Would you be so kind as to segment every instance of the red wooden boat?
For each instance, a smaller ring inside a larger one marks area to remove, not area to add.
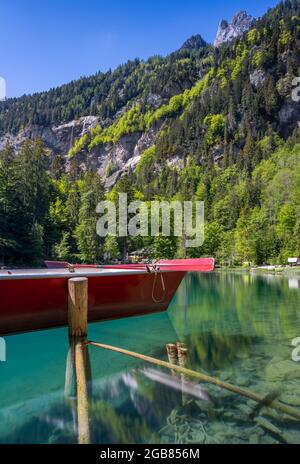
[[[112,266],[82,265],[76,265],[72,266],[67,263],[46,262],[48,269],[34,270],[0,270],[0,335],[62,326],[67,324],[68,292],[68,279],[75,277],[88,277],[89,321],[98,321],[125,317],[163,311],[167,309],[186,272],[211,272],[214,268],[214,260],[209,258],[188,260],[160,261],[152,265],[137,264]]]

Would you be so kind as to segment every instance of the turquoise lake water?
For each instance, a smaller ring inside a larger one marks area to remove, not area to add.
[[[284,403],[300,410],[300,362],[292,361],[292,341],[300,335],[300,278],[296,276],[254,275],[246,273],[219,273],[207,275],[187,274],[167,313],[94,324],[89,325],[89,338],[104,343],[122,347],[161,359],[167,360],[165,344],[181,341],[188,346],[190,367],[265,396],[270,394]],[[150,443],[193,444],[212,443],[300,443],[300,422],[266,407],[257,408],[252,401],[214,386],[189,382],[167,371],[122,355],[89,347],[92,375],[90,398],[90,421],[92,442],[101,444]],[[66,328],[7,337],[7,363],[0,363],[0,443],[77,443],[76,403],[73,397],[64,395],[68,340]]]

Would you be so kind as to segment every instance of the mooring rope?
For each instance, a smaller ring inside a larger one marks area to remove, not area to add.
[[[158,275],[159,271],[156,269],[154,269],[155,275],[153,282],[152,289],[152,299],[154,303],[159,304],[163,302],[165,298],[166,294],[166,288],[163,275],[164,274],[160,273],[162,289],[163,289],[163,295],[161,299],[160,300],[155,298],[155,289],[158,277]]]

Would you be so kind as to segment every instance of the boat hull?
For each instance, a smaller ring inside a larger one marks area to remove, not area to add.
[[[140,315],[163,311],[167,309],[173,297],[185,274],[181,271],[152,273],[146,272],[121,272],[110,275],[88,275],[88,302],[89,306],[88,317],[90,322]],[[68,301],[68,281],[73,275],[67,274],[65,275],[20,277],[0,279],[0,335],[4,335],[21,332],[44,329],[66,325],[67,321]],[[79,277],[77,273],[74,277]]]

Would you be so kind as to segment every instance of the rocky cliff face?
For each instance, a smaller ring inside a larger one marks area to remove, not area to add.
[[[82,165],[84,169],[87,167],[99,173],[105,180],[105,184],[108,189],[112,188],[119,178],[126,173],[134,170],[141,158],[144,151],[155,143],[155,140],[160,128],[159,124],[154,130],[153,128],[146,132],[139,132],[122,137],[116,144],[105,144],[95,148],[90,151],[84,151],[80,154],[79,161]],[[67,158],[67,167],[70,162]]]
[[[62,125],[49,127],[50,126],[35,125],[31,125],[20,131],[17,135],[7,134],[0,138],[0,150],[4,148],[5,145],[9,143],[14,149],[18,151],[24,141],[27,139],[33,140],[39,138],[43,139],[48,148],[50,148],[55,154],[66,155],[72,146],[75,140],[89,131],[99,123],[99,119],[95,116],[87,116]]]
[[[140,159],[143,152],[153,144],[161,125],[157,125],[155,129],[151,129],[144,133],[139,132],[123,137],[114,145],[108,144],[98,147],[90,151],[83,151],[79,158],[83,170],[88,168],[102,175],[105,180],[107,188],[111,188],[122,175],[131,170],[134,170]],[[59,155],[64,156],[66,168],[68,171],[70,164],[68,153],[76,140],[99,124],[99,118],[92,116],[87,116],[63,125],[50,127],[37,126],[29,126],[15,135],[7,134],[0,138],[0,150],[4,148],[8,142],[14,149],[18,151],[25,140],[28,139],[34,140],[38,138],[42,139],[47,147],[52,151],[54,156]]]
[[[251,28],[255,21],[256,20],[252,16],[247,14],[246,11],[241,11],[234,16],[232,22],[228,23],[226,20],[222,20],[219,25],[215,42],[214,41],[214,46],[217,47],[221,46],[224,43],[233,40],[233,39],[241,36],[245,32]]]

